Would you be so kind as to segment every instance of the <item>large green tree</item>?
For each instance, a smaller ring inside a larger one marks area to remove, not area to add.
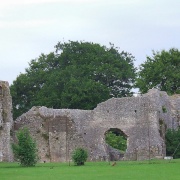
[[[149,89],[154,88],[156,88],[160,90],[165,91],[169,94],[180,93],[180,51],[177,49],[173,48],[168,51],[163,50],[160,52],[154,52],[153,50],[153,56],[151,57],[148,56],[146,61],[144,62],[146,63],[141,64],[140,69],[138,73],[138,77],[137,80],[136,85],[140,90],[141,93],[146,93]]]
[[[46,55],[42,53],[39,58],[33,60],[29,63],[29,67],[25,71],[25,73],[19,75],[10,87],[13,101],[14,118],[29,110],[33,106],[44,106],[56,108],[68,108],[93,109],[99,103],[106,100],[111,97],[120,97],[131,96],[131,91],[135,78],[134,58],[131,54],[123,51],[119,53],[119,49],[110,44],[110,48],[89,42],[68,41],[63,43],[59,42],[55,47],[56,51]]]

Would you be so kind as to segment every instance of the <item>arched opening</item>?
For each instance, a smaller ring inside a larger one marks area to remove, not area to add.
[[[105,141],[107,145],[107,150],[109,154],[110,161],[115,161],[123,159],[125,153],[127,148],[127,136],[124,132],[117,128],[110,128],[109,130],[105,132]]]

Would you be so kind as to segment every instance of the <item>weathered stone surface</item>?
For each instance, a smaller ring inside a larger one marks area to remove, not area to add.
[[[163,158],[166,154],[164,137],[166,128],[177,128],[179,125],[179,114],[180,96],[178,95],[170,97],[164,92],[159,91],[155,89],[151,89],[148,93],[138,97],[113,98],[101,103],[93,110],[54,109],[50,109],[45,107],[34,107],[26,113],[18,118],[15,123],[15,130],[17,130],[21,127],[27,126],[30,130],[32,135],[36,140],[38,145],[40,160],[45,161],[59,162],[60,161],[70,161],[72,151],[77,147],[84,147],[88,152],[90,161],[105,160],[109,160],[112,153],[112,149],[109,149],[105,141],[105,134],[109,129],[114,128],[121,129],[127,137],[127,149],[124,155],[124,160],[142,160],[152,158],[161,157]],[[120,157],[117,152],[115,157]]]
[[[114,148],[108,145],[107,146],[107,150],[109,154],[109,161],[115,161],[124,160],[124,153],[121,153],[118,149],[114,149]]]
[[[29,128],[32,135],[37,140],[40,161],[62,162],[70,160],[72,151],[77,147],[82,147],[88,150],[89,160],[93,161],[100,160],[118,160],[122,159],[122,154],[110,147],[105,142],[105,133],[111,129],[118,129],[124,133],[127,137],[127,149],[124,155],[123,159],[128,160],[142,160],[152,158],[162,158],[166,155],[165,148],[165,132],[167,128],[176,129],[180,126],[180,95],[174,95],[170,97],[165,93],[152,88],[148,93],[138,97],[120,98],[113,98],[101,103],[93,110],[54,109],[50,109],[45,107],[34,107],[26,113],[19,117],[14,124],[14,130],[16,131],[20,128],[25,126]],[[12,100],[10,94],[8,82],[0,81],[0,161],[12,161],[13,159],[10,143],[12,139],[11,137],[13,121],[12,118]]]
[[[10,135],[10,131],[12,127],[13,122],[12,115],[11,110],[12,112],[12,101],[10,93],[9,86],[8,82],[2,81],[0,81],[0,162],[3,161],[11,161],[13,160],[12,156],[12,152],[10,143],[11,139]]]

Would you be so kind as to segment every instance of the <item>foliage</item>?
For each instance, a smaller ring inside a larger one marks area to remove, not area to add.
[[[47,55],[43,54],[38,58],[33,60],[29,63],[29,67],[25,71],[25,73],[19,75],[13,83],[10,88],[13,101],[13,113],[15,118],[27,111],[33,106],[45,106],[51,108],[93,109],[97,104],[112,97],[123,97],[132,95],[131,89],[135,80],[136,70],[133,63],[134,57],[130,54],[123,51],[121,53],[112,43],[109,48],[96,44],[88,42],[78,42],[70,41],[66,43],[59,42],[55,47],[56,51]]]
[[[166,107],[164,106],[162,106],[162,109],[163,113],[166,113],[167,111]]]
[[[105,138],[106,143],[110,145],[112,147],[119,150],[124,151],[126,150],[127,146],[127,140],[124,136],[119,134],[120,135],[116,135],[114,132],[110,131],[106,133]]]
[[[17,160],[21,162],[19,163],[23,166],[35,166],[38,160],[36,144],[34,140],[32,138],[30,134],[28,129],[26,128],[22,128],[24,129],[20,129],[17,133],[18,144],[12,144],[12,147],[14,155],[16,159]]]
[[[137,79],[136,86],[140,89],[141,93],[145,93],[150,89],[155,87],[156,88],[160,90],[165,91],[169,94],[171,94],[180,93],[180,51],[177,49],[173,48],[168,51],[163,50],[160,52],[153,52],[153,57],[148,56],[146,62],[142,64],[141,64]]]
[[[78,148],[74,150],[72,155],[72,159],[75,164],[79,166],[81,165],[85,165],[84,164],[86,161],[88,157],[87,151],[82,148]]]
[[[166,137],[165,135],[166,141],[166,152],[167,156],[172,156],[173,154],[173,158],[180,158],[180,129],[176,130],[170,129],[168,129],[166,133]]]

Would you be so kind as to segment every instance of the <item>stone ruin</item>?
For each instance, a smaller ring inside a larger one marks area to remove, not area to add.
[[[88,151],[89,161],[120,160],[123,158],[125,160],[142,160],[154,158],[162,158],[166,155],[165,132],[167,128],[174,129],[178,128],[180,125],[180,95],[168,96],[166,92],[163,92],[156,89],[152,89],[146,94],[136,97],[112,98],[97,105],[96,109],[90,110],[66,109],[54,109],[43,107],[33,107],[26,113],[17,118],[14,124],[14,132],[23,127],[28,127],[32,135],[36,140],[38,147],[40,162],[67,162],[71,160],[71,152],[77,147],[83,147]],[[127,149],[123,155],[105,143],[105,134],[111,130],[115,130],[123,133],[126,138],[127,136]],[[5,144],[1,139],[5,138],[8,145],[9,143],[10,137],[10,129],[12,122],[10,110],[11,110],[11,103],[9,94],[9,90],[7,90],[8,98],[7,99],[8,103],[4,103],[9,106],[9,121],[8,128],[5,133],[5,128],[1,128],[0,133],[0,145]],[[6,152],[0,148],[0,153],[3,154],[3,160],[6,161],[11,160],[6,157],[9,152],[9,157],[11,157],[11,153],[8,146]],[[5,120],[3,119],[4,123],[2,127],[5,127]],[[3,114],[1,109],[1,116]]]
[[[13,160],[12,155],[11,145],[10,143],[11,141],[10,134],[13,123],[12,115],[11,110],[12,112],[12,101],[10,93],[9,86],[8,82],[2,81],[0,81],[0,162],[3,161],[11,161]]]

